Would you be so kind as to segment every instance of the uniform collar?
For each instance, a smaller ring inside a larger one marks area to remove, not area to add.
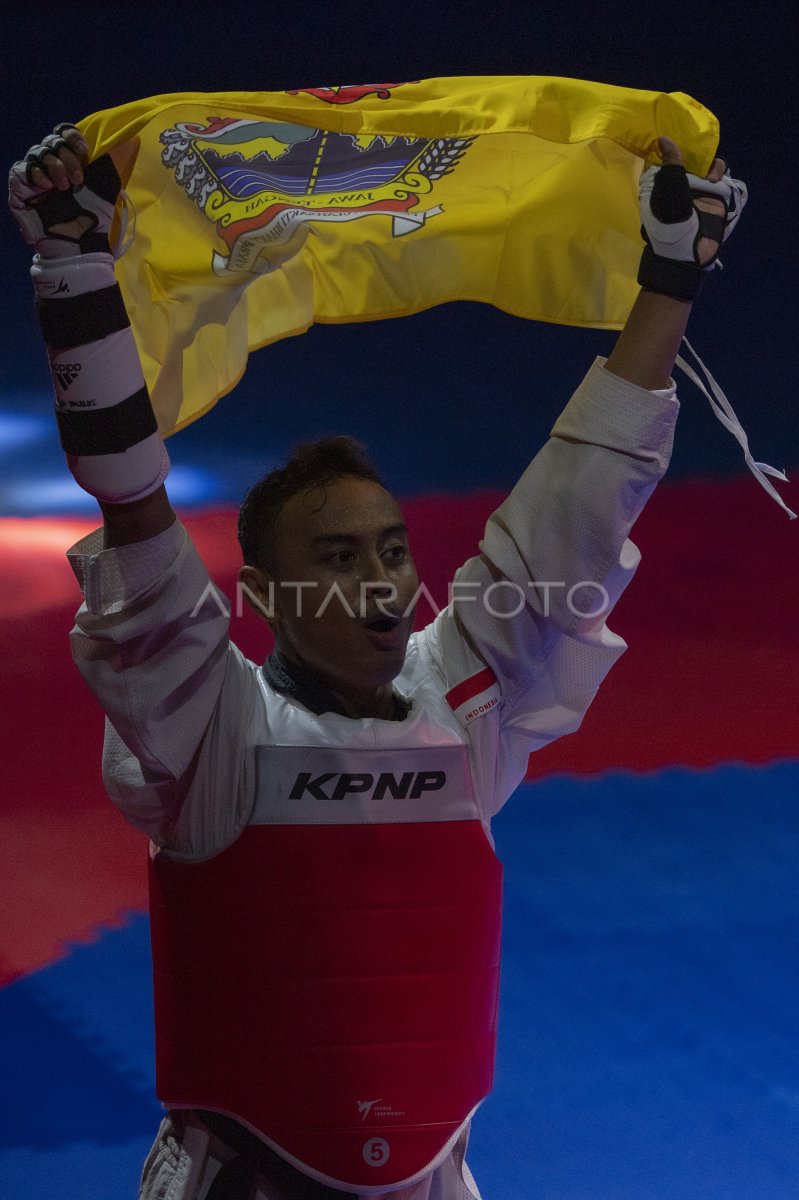
[[[340,702],[316,674],[288,659],[274,649],[265,662],[262,669],[267,683],[276,691],[294,698],[315,714],[320,715],[327,712],[348,716]],[[394,691],[393,696],[394,706],[390,720],[402,721],[410,710],[411,705]]]

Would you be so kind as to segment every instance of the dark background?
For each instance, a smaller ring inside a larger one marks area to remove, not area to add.
[[[173,91],[278,90],[290,87],[468,74],[554,74],[694,95],[721,119],[721,153],[750,187],[750,204],[692,318],[691,339],[726,391],[750,435],[754,456],[782,467],[799,463],[799,418],[794,396],[797,250],[795,196],[796,41],[791,9],[786,5],[567,3],[404,3],[142,3],[107,6],[81,0],[68,4],[7,4],[2,15],[2,152],[9,163],[61,119],[73,119],[150,94]],[[234,455],[240,446],[241,483],[226,478],[219,497],[234,500],[258,469],[262,446],[266,462],[300,436],[348,431],[366,439],[393,488],[404,495],[510,485],[524,466],[594,354],[608,351],[613,335],[526,322],[482,305],[463,302],[401,320],[316,328],[257,353],[235,396],[181,436],[172,458],[211,463],[222,437]],[[50,389],[45,360],[32,316],[27,251],[8,217],[0,223],[6,284],[0,366],[6,389]],[[744,470],[739,449],[713,419],[705,402],[687,382],[672,475],[730,474]],[[430,418],[430,392],[418,385],[435,365],[435,416],[429,440],[397,440],[398,423]],[[464,482],[463,454],[473,445],[476,432],[482,447],[474,478]],[[253,425],[260,431],[253,453]]]

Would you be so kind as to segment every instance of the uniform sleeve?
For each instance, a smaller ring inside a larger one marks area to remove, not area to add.
[[[103,773],[108,793],[132,824],[148,833],[158,845],[169,843],[204,735],[224,695],[224,709],[237,715],[229,748],[229,785],[235,789],[235,769],[256,692],[248,664],[228,640],[229,618],[226,598],[215,589],[184,527],[179,522],[150,540],[102,551],[102,530],[96,531],[73,546],[67,555],[85,596],[71,635],[72,655],[80,672],[107,715]]]
[[[452,603],[435,620],[430,639],[451,693],[457,698],[471,674],[483,699],[497,688],[500,738],[517,767],[516,777],[505,790],[512,790],[523,773],[529,752],[578,727],[603,678],[627,647],[606,625],[607,616],[634,574],[641,555],[627,534],[668,465],[678,407],[674,386],[659,392],[646,391],[604,369],[604,359],[597,360],[554,426],[551,435],[505,501],[489,518],[477,556],[469,560],[455,576]],[[474,737],[482,722],[474,720]]]

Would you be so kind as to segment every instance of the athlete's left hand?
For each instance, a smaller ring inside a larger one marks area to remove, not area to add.
[[[642,259],[639,281],[646,289],[676,296],[681,299],[692,299],[697,294],[705,273],[715,266],[720,248],[736,224],[747,198],[747,190],[744,183],[731,177],[723,159],[716,158],[708,174],[704,179],[686,172],[679,147],[669,138],[663,137],[658,140],[664,165],[647,169],[640,179],[640,196],[642,231],[647,243]]]

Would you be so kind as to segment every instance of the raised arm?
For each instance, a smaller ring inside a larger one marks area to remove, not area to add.
[[[25,238],[35,251],[32,272],[38,314],[52,370],[59,433],[71,472],[82,488],[97,498],[104,517],[104,547],[116,547],[148,539],[166,530],[175,520],[163,483],[170,465],[151,406],[130,324],[114,273],[114,262],[109,243],[109,233],[120,188],[120,178],[109,155],[88,164],[87,147],[76,127],[63,124],[10,169],[8,202]]]
[[[223,604],[210,595],[208,574],[170,505],[163,483],[170,465],[147,392],[135,341],[116,280],[108,236],[121,181],[108,156],[87,165],[85,145],[73,126],[60,126],[10,169],[9,205],[35,255],[32,270],[38,312],[52,369],[59,433],[73,477],[101,505],[104,525],[72,548],[68,555],[85,597],[71,635],[73,660],[108,717],[103,769],[109,793],[131,822],[162,844],[170,841],[197,754],[210,723],[221,711],[234,713],[243,736],[254,690],[249,669],[228,641],[229,621]]]
[[[692,304],[728,228],[728,204],[713,191],[722,188],[723,162],[716,160],[707,182],[686,177],[676,145],[662,139],[666,188],[654,186],[658,171],[642,176],[642,217],[648,241],[639,275],[642,290],[609,359],[596,362],[555,424],[550,436],[501,507],[489,518],[478,556],[468,561],[455,578],[453,605],[430,628],[428,640],[455,698],[479,686],[484,704],[466,705],[465,721],[474,720],[473,738],[479,739],[480,712],[491,713],[502,729],[499,773],[491,792],[496,811],[523,776],[529,752],[578,727],[602,680],[626,647],[606,625],[608,615],[634,573],[641,555],[627,535],[668,464],[678,408],[671,372]],[[699,202],[691,190],[699,186],[709,191]],[[741,186],[735,198],[742,204],[746,192]],[[700,202],[705,215],[700,222],[696,209]]]

